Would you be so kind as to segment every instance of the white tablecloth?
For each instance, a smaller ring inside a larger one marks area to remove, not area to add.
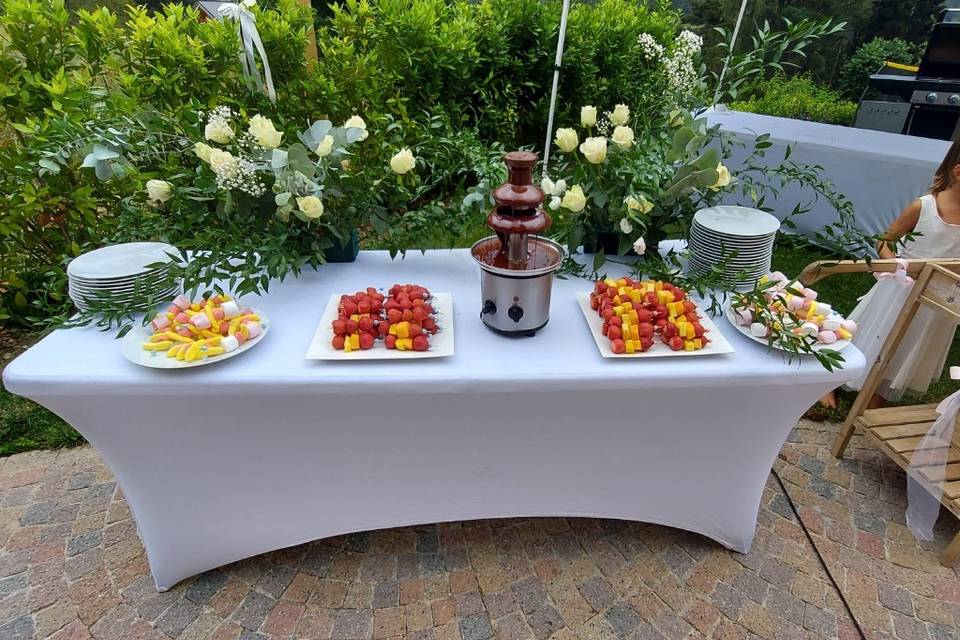
[[[934,173],[950,146],[950,142],[883,132],[733,111],[708,111],[705,116],[710,123],[720,125],[723,130],[736,134],[739,138],[752,141],[757,134],[769,134],[773,147],[767,150],[767,157],[779,163],[783,158],[786,145],[792,146],[792,160],[823,167],[822,177],[831,181],[854,205],[858,228],[870,234],[878,234],[884,231],[907,204],[928,191]],[[796,218],[798,233],[809,234],[836,220],[836,211],[825,200],[816,203],[811,211]],[[797,202],[810,200],[811,192],[788,186],[777,204],[775,213],[781,218],[790,213]],[[733,158],[743,158],[742,151]],[[737,162],[731,168],[735,171]]]
[[[186,577],[255,554],[342,533],[423,523],[518,516],[590,516],[654,522],[699,532],[741,552],[750,548],[763,487],[772,463],[799,416],[826,391],[859,374],[864,359],[854,347],[846,351],[848,370],[829,374],[814,359],[788,365],[776,354],[742,337],[720,317],[716,321],[738,352],[720,356],[606,361],[600,357],[574,296],[591,285],[583,280],[556,280],[550,324],[534,338],[504,338],[480,324],[479,272],[466,250],[410,253],[405,260],[391,261],[385,253],[362,252],[356,264],[336,264],[274,286],[269,296],[255,302],[272,318],[271,332],[258,347],[234,359],[198,369],[167,371],[142,368],[123,360],[113,336],[90,329],[57,330],[11,363],[3,373],[8,390],[37,400],[70,422],[96,447],[116,475],[136,519],[158,587],[165,590]],[[331,363],[304,360],[304,353],[331,293],[412,281],[454,296],[456,356],[429,361]]]

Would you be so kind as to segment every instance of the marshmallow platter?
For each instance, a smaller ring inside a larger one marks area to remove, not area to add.
[[[122,355],[132,363],[145,367],[165,369],[181,369],[207,365],[234,357],[249,350],[261,342],[268,332],[271,322],[261,310],[242,305],[228,296],[213,296],[208,299],[192,300],[182,294],[174,299],[171,305],[160,310],[147,325],[135,327],[124,336],[121,345]]]
[[[779,271],[760,277],[759,284],[768,286],[763,293],[773,311],[779,311],[780,321],[785,328],[789,328],[795,335],[807,337],[814,351],[829,350],[839,351],[850,345],[857,328],[856,323],[845,319],[827,303],[818,300],[818,295],[816,291],[790,279]],[[724,314],[728,321],[743,334],[754,341],[780,350],[785,350],[776,342],[769,345],[770,329],[761,322],[757,322],[751,309],[734,308],[736,297],[726,305]]]

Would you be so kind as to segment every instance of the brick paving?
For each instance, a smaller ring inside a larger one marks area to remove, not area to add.
[[[594,519],[524,519],[452,523],[363,533],[324,540],[251,558],[185,581],[166,593],[156,592],[130,512],[108,469],[90,446],[56,452],[36,452],[0,459],[0,638],[107,639],[255,639],[288,638],[485,640],[489,638],[732,639],[861,638],[773,475],[766,484],[754,548],[747,556],[731,552],[697,535],[653,525]],[[903,524],[904,484],[903,475],[856,439],[847,460],[833,461],[827,448],[835,426],[801,422],[776,465],[804,521],[868,638],[960,638],[960,580],[956,571],[939,566],[936,553],[960,525],[948,517],[942,519],[936,543],[918,545]]]

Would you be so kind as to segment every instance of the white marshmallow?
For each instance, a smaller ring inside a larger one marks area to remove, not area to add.
[[[220,345],[224,350],[225,354],[231,352],[235,350],[239,347],[239,342],[236,337],[232,336],[224,336],[220,341]]]
[[[767,327],[761,323],[756,322],[750,325],[750,331],[752,336],[759,337],[767,337],[769,332]]]
[[[818,302],[816,308],[816,315],[828,316],[832,313],[832,309],[831,305],[822,302]]]
[[[805,322],[799,327],[799,331],[801,335],[810,336],[816,336],[819,332],[819,327],[815,323],[811,322]]]
[[[220,308],[224,311],[224,319],[228,320],[232,319],[241,315],[241,311],[239,307],[236,302],[231,300],[222,303]]]
[[[822,329],[826,331],[830,331],[834,332],[842,327],[840,318],[835,317],[825,319],[822,325]]]

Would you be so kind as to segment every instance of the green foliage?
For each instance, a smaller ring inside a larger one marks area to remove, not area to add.
[[[784,30],[773,30],[769,22],[765,21],[750,38],[750,46],[732,55],[726,73],[713,71],[714,84],[717,101],[736,100],[775,74],[798,68],[807,55],[807,51],[813,43],[841,32],[846,24],[842,22],[836,22],[831,18],[817,20],[805,19],[795,22],[783,17]],[[726,58],[729,53],[732,34],[723,27],[715,27],[721,38],[716,50],[721,58]]]
[[[886,61],[907,64],[918,64],[922,53],[922,46],[913,45],[899,38],[888,39],[882,38],[875,38],[860,46],[857,50],[844,65],[840,74],[839,85],[845,96],[851,99],[858,100],[868,84],[869,76],[878,72]]]
[[[729,105],[731,109],[782,117],[833,124],[848,125],[852,124],[857,108],[856,103],[843,99],[837,92],[825,87],[816,85],[809,76],[793,76],[789,77],[779,74],[757,87],[752,98],[747,100],[734,102]]]
[[[347,104],[376,106],[385,102],[391,107],[378,109],[402,114],[426,108],[448,114],[457,125],[478,128],[481,138],[513,145],[541,143],[548,108],[559,21],[560,3],[537,0],[486,0],[477,3],[464,0],[347,0],[331,5],[332,17],[318,30],[319,74],[336,79],[337,90],[349,97]],[[631,0],[600,0],[594,4],[576,4],[570,14],[558,105],[560,116],[571,116],[583,104],[630,102],[639,108],[657,103],[657,97],[642,69],[637,37],[646,32],[668,47],[680,27],[679,15],[665,3],[653,11]]]

